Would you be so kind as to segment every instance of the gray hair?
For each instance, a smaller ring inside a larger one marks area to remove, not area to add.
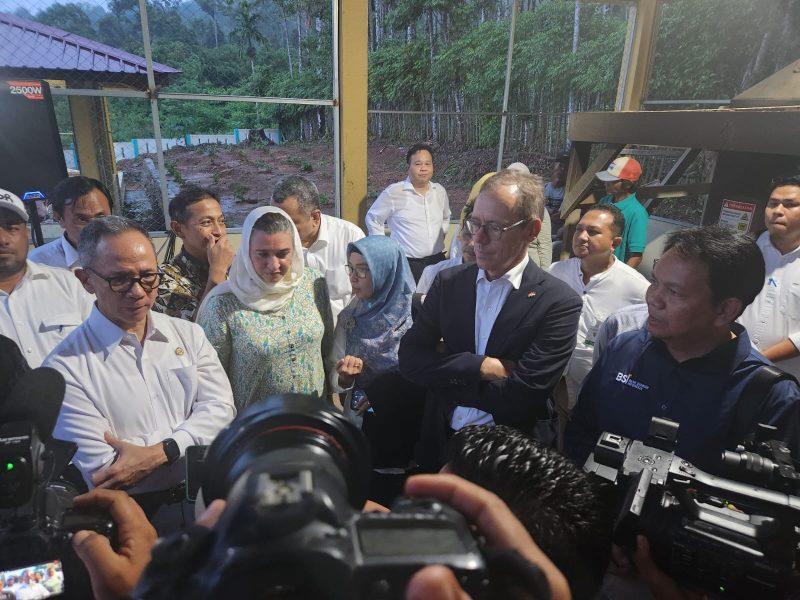
[[[541,220],[543,216],[544,206],[544,193],[542,179],[538,175],[526,174],[519,171],[506,169],[495,174],[486,181],[481,189],[481,194],[493,191],[500,187],[509,186],[516,186],[512,193],[517,202],[516,210],[518,218],[528,220],[535,217]]]
[[[300,210],[306,215],[310,215],[313,210],[320,210],[320,200],[318,188],[313,182],[303,176],[295,175],[290,175],[281,180],[274,190],[272,196],[272,200],[279,205],[283,203],[288,197],[296,197]]]
[[[78,242],[78,251],[80,263],[84,267],[91,266],[96,256],[96,249],[103,238],[117,236],[130,231],[139,232],[152,243],[148,233],[139,223],[128,218],[113,215],[92,219],[89,223],[81,232]]]

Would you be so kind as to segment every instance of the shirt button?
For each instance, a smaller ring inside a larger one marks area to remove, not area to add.
[[[661,407],[661,409],[665,411],[667,409],[667,405],[666,404],[662,404]]]
[[[26,352],[29,354],[32,354],[33,351],[32,348],[27,348]]]

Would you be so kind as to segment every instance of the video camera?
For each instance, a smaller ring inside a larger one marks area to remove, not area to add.
[[[79,493],[77,487],[61,476],[75,452],[76,444],[53,439],[51,434],[63,400],[65,386],[63,377],[53,369],[41,368],[29,372],[19,381],[2,404],[0,411],[0,575],[4,582],[14,580],[28,586],[42,586],[34,597],[91,598],[91,589],[88,575],[70,546],[72,534],[80,530],[94,530],[112,538],[116,526],[106,511],[72,510],[72,499]],[[45,588],[37,579],[51,582]]]
[[[797,559],[800,540],[800,479],[787,448],[782,442],[773,440],[775,428],[763,425],[733,452],[723,452],[722,463],[733,479],[726,479],[708,474],[673,453],[679,427],[674,421],[653,417],[646,442],[634,440],[604,431],[584,466],[585,470],[624,488],[624,499],[615,524],[614,542],[630,550],[636,547],[636,534],[644,534],[650,540],[654,561],[676,581],[719,597],[740,598],[783,598],[789,591],[798,589]]]
[[[159,544],[134,596],[139,599],[284,598],[402,598],[410,576],[426,565],[443,564],[453,569],[463,588],[475,599],[493,597],[486,561],[461,514],[433,499],[400,499],[389,513],[362,513],[371,472],[368,445],[360,430],[336,410],[316,398],[289,394],[272,397],[248,407],[214,440],[206,455],[200,497],[206,504],[218,498],[227,499],[226,509],[213,531],[201,528]]]

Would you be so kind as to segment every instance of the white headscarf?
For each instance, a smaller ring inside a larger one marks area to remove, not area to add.
[[[284,307],[291,299],[297,285],[302,281],[304,270],[304,262],[300,236],[290,217],[280,208],[269,206],[256,208],[249,213],[243,225],[241,243],[229,272],[228,280],[214,287],[205,297],[197,314],[200,314],[209,298],[231,291],[242,303],[254,310],[262,312],[275,312]],[[291,267],[280,281],[273,283],[264,281],[256,272],[249,255],[250,240],[254,225],[259,218],[268,213],[278,213],[288,221],[293,239],[293,251]]]

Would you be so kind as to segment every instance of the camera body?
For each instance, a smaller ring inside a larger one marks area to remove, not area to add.
[[[647,441],[643,442],[608,432],[603,433],[583,468],[619,486],[624,495],[615,525],[614,541],[625,549],[635,549],[636,534],[645,534],[650,541],[655,562],[678,582],[722,597],[751,598],[781,597],[798,584],[796,569],[800,536],[800,497],[796,497],[799,479],[785,445],[775,440],[764,441],[775,429],[761,425],[757,435],[732,452],[724,452],[723,465],[736,468],[735,479],[727,479],[707,474],[673,453],[679,424],[654,416]]]
[[[71,549],[71,535],[80,530],[94,530],[113,539],[115,526],[108,512],[96,510],[73,510],[71,501],[79,492],[75,485],[60,477],[75,451],[75,444],[53,439],[43,442],[40,438],[36,426],[30,421],[16,420],[0,424],[0,573],[5,579],[25,573],[43,572],[52,566],[65,583],[61,592],[65,598],[84,598],[91,593],[90,583],[84,567]]]
[[[476,599],[492,597],[487,565],[467,523],[457,511],[435,500],[400,499],[389,513],[363,513],[370,473],[369,447],[360,431],[344,416],[316,398],[289,394],[272,397],[246,408],[213,442],[206,455],[200,498],[206,503],[218,498],[226,499],[226,510],[213,530],[194,531],[201,539],[187,542],[182,537],[156,547],[151,563],[137,588],[136,598],[269,598],[380,599],[402,598],[410,576],[426,565],[443,564],[451,568],[469,595]]]

